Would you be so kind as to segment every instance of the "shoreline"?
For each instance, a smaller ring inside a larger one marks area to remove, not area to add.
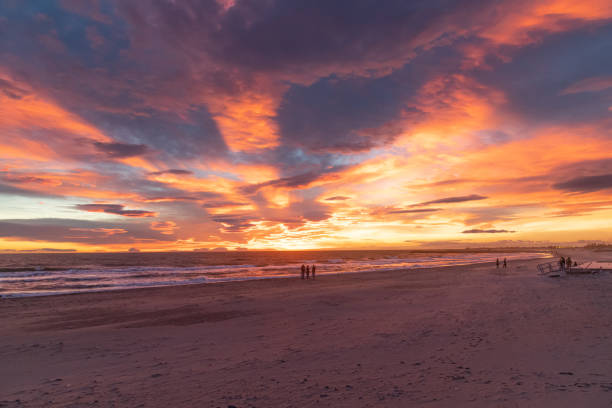
[[[612,306],[612,274],[550,278],[538,276],[535,260],[512,262],[506,270],[487,264],[324,276],[317,280],[278,279],[164,287],[53,296],[3,299],[0,303],[0,358],[0,406],[14,408],[23,406],[228,407],[248,408],[272,406],[299,407],[398,407],[426,405],[433,407],[545,406],[606,406],[612,394],[612,343],[609,311]]]
[[[129,287],[107,288],[103,288],[88,290],[81,290],[46,293],[4,294],[0,293],[0,299],[8,299],[70,295],[86,293],[96,293],[140,290],[147,289],[179,286],[206,285],[224,283],[231,283],[251,281],[282,279],[288,279],[299,277],[299,265],[295,264],[295,274],[260,276],[242,276],[219,278],[201,278],[204,282],[167,283],[153,284]],[[420,270],[490,264],[493,262],[487,261],[478,261],[435,266],[420,266],[404,268],[385,268],[365,270],[344,271],[332,272],[318,272],[317,277],[326,277],[340,275],[368,273],[367,274],[387,272],[400,272]],[[521,258],[511,259],[511,262],[542,259],[550,259],[554,255],[537,252],[535,253],[543,256],[535,258]],[[146,265],[139,268],[147,269]],[[189,269],[195,269],[195,267],[189,267]],[[178,271],[182,268],[176,268]],[[39,272],[45,272],[45,269]],[[322,262],[319,265],[326,263]]]

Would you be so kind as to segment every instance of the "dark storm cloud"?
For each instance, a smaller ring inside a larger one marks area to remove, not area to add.
[[[29,13],[9,12],[12,38],[37,38],[50,35],[61,47],[41,55],[39,46],[16,41],[10,51],[15,53],[19,72],[36,86],[44,89],[69,110],[77,113],[121,143],[146,145],[174,159],[226,154],[227,148],[205,104],[195,102],[216,93],[237,94],[253,87],[253,72],[287,70],[289,82],[294,70],[299,71],[293,82],[305,83],[298,78],[312,66],[321,67],[326,72],[308,74],[312,80],[339,71],[362,71],[367,77],[380,68],[387,72],[389,64],[401,67],[414,46],[436,41],[438,36],[449,37],[448,13],[457,12],[469,16],[470,4],[447,1],[413,3],[393,0],[382,5],[372,0],[348,2],[306,1],[271,1],[263,5],[241,0],[224,13],[216,0],[200,2],[120,2],[117,7],[77,7],[72,4],[63,10],[51,3],[41,6],[30,5]],[[305,88],[298,85],[287,96],[278,117],[284,142],[317,150],[351,152],[365,150],[391,142],[400,131],[392,122],[402,109],[397,84],[390,80],[328,79]],[[303,130],[295,114],[311,102],[314,110],[306,117],[307,129]],[[99,41],[92,43],[90,34],[94,28],[105,47],[100,48]],[[336,108],[336,120],[332,120],[325,108]],[[40,21],[30,18],[37,13],[49,17]],[[68,78],[64,72],[78,72]]]
[[[255,1],[239,1],[220,19],[218,31],[212,35],[214,55],[224,62],[258,71],[293,70],[307,72],[322,66],[333,67],[336,72],[346,70],[351,73],[360,68],[379,67],[381,62],[400,59],[413,47],[435,41],[443,35],[451,36],[452,26],[447,16],[453,12],[466,19],[472,19],[477,2],[435,1],[408,2],[399,0],[387,1],[383,4],[375,0],[339,1],[313,0],[283,1],[268,1],[265,7]],[[182,22],[194,26],[194,18]],[[186,41],[194,42],[199,39],[196,35]],[[171,30],[176,33],[185,29],[181,27]],[[167,26],[176,27],[175,23]]]
[[[412,205],[414,206],[423,206],[432,204],[455,203],[482,200],[487,199],[488,197],[475,194],[470,194],[472,195],[461,196],[447,197],[435,200],[424,202],[417,204]]]
[[[596,176],[604,174],[612,174],[612,158],[606,158],[608,159],[585,160],[574,162],[564,163],[552,169],[547,176],[548,180],[552,179],[560,182],[562,181],[580,177],[592,176]]]
[[[147,145],[137,144],[132,144],[113,142],[109,143],[99,142],[93,142],[95,148],[110,158],[125,158],[144,155],[148,150]]]
[[[151,211],[143,210],[126,210],[124,205],[114,204],[79,204],[74,206],[75,209],[83,211],[92,212],[101,212],[111,214],[119,215],[129,217],[155,217],[156,213]]]
[[[277,115],[277,118],[284,143],[302,146],[314,151],[333,151],[346,152],[368,150],[376,146],[381,146],[392,142],[401,130],[391,122],[400,115],[402,107],[401,93],[399,84],[388,78],[369,80],[363,79],[341,80],[332,78],[322,80],[308,87],[294,85],[286,94]]]
[[[350,73],[361,72],[370,74],[378,70],[387,70],[390,65],[401,66],[416,47],[430,48],[439,41],[457,37],[456,27],[476,19],[483,7],[481,2],[444,0],[411,2],[393,0],[383,3],[373,0],[339,1],[311,0],[254,2],[249,0],[236,1],[226,12],[215,0],[172,2],[144,1],[119,3],[118,12],[129,23],[131,40],[142,48],[150,46],[160,53],[159,64],[169,63],[162,56],[169,55],[187,64],[197,61],[215,62],[211,75],[216,83],[229,91],[236,90],[236,70],[246,79],[254,72],[281,73],[281,80],[304,76],[312,80],[338,72]],[[233,70],[216,68],[230,66]]]
[[[513,233],[517,231],[512,231],[501,229],[469,229],[471,230],[466,230],[462,231],[462,233],[467,234],[478,234],[485,233],[483,234],[500,233]]]
[[[490,59],[486,70],[474,72],[475,78],[487,85],[502,89],[508,101],[505,107],[534,123],[571,123],[589,121],[610,117],[608,109],[612,100],[612,88],[598,92],[566,92],[575,84],[588,79],[608,75],[612,70],[612,24],[606,24],[551,35],[532,45],[509,51],[512,56],[511,60],[498,60]]]
[[[592,192],[612,188],[612,174],[602,174],[600,175],[579,177],[555,184],[552,186],[556,189],[577,192]]]
[[[13,77],[28,84],[35,90],[41,90],[63,108],[84,118],[91,124],[114,138],[117,143],[129,145],[145,145],[158,151],[166,159],[192,158],[225,154],[227,149],[212,117],[201,100],[206,88],[211,88],[210,75],[193,73],[187,55],[170,46],[163,38],[149,39],[149,43],[141,43],[133,37],[136,27],[130,27],[121,11],[125,11],[123,6],[114,7],[115,3],[109,3],[94,13],[95,7],[77,7],[77,14],[73,14],[74,6],[63,10],[55,1],[14,7],[0,5],[0,13],[8,17],[3,26],[10,41],[0,41],[0,54],[6,57],[4,67]],[[145,153],[137,147],[99,145],[100,150],[112,157],[128,157]],[[3,81],[0,90],[15,98],[23,93]],[[91,41],[93,31],[97,40]]]
[[[415,108],[403,106],[407,91],[398,86],[397,77],[380,77],[372,72],[382,69],[386,74],[390,65],[400,68],[416,46],[452,36],[448,15],[454,12],[469,18],[475,4],[442,0],[416,3],[393,0],[382,5],[372,0],[346,2],[308,1],[269,1],[263,5],[240,0],[226,12],[214,0],[176,2],[123,2],[92,6],[77,6],[72,2],[62,8],[52,2],[2,10],[9,17],[5,28],[13,41],[0,44],[0,50],[10,54],[15,75],[47,93],[65,108],[78,114],[122,144],[148,146],[168,160],[193,159],[227,154],[227,147],[202,98],[216,98],[218,93],[237,95],[254,87],[253,72],[287,70],[288,77],[282,80],[294,83],[277,114],[283,143],[317,151],[352,152],[367,150],[393,141],[400,130],[393,121],[402,111],[412,112]],[[135,147],[101,146],[112,158],[145,153]],[[343,70],[375,78],[333,78],[327,76]],[[305,82],[299,78],[312,70],[308,67],[322,67],[324,72],[307,74],[312,78]],[[42,37],[57,47],[38,44]],[[418,74],[411,76],[413,83],[425,76]],[[320,76],[329,77],[307,86]],[[97,40],[91,41],[93,30]]]
[[[117,138],[123,141],[148,145],[157,150],[163,158],[172,162],[172,159],[189,159],[203,156],[207,157],[224,155],[227,151],[227,147],[211,115],[204,106],[196,107],[192,106],[188,111],[181,114],[166,112],[161,112],[150,109],[141,115],[131,115],[129,109],[122,113],[92,112],[84,112],[83,116],[89,119],[103,130]]]
[[[441,46],[426,50],[422,50],[405,65],[384,76],[348,76],[342,77],[330,76],[308,85],[294,85],[285,93],[276,117],[284,145],[303,148],[309,155],[325,153],[357,153],[384,146],[393,142],[400,133],[408,131],[410,127],[429,118],[429,114],[421,110],[419,106],[422,102],[418,101],[419,91],[428,81],[440,75],[450,75],[453,68],[460,64],[463,57],[456,48],[449,46]]]

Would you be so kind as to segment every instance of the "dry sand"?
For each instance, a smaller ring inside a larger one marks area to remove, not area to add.
[[[489,264],[473,266],[319,277],[316,281],[288,279],[135,290],[118,292],[0,300],[0,406],[5,407],[377,407],[425,406],[430,407],[612,407],[612,274],[571,276],[555,279],[537,276],[535,261],[516,261],[506,271]]]

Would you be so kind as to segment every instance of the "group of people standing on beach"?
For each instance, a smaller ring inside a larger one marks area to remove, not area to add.
[[[507,260],[505,257],[503,260],[503,268],[507,268]],[[496,260],[496,266],[499,270],[500,265],[500,261],[498,257]]]
[[[301,279],[310,279],[310,275],[312,274],[312,278],[314,281],[316,274],[316,265],[311,265],[313,266],[301,264]]]
[[[567,258],[561,257],[559,261],[559,263],[561,271],[565,271],[566,269],[569,271],[571,271],[572,264],[572,260],[571,257],[568,256]],[[577,266],[577,261],[576,263],[575,261],[573,266]]]

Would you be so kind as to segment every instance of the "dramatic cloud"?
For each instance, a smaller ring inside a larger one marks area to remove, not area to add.
[[[9,219],[0,221],[0,239],[19,240],[25,240],[35,242],[68,242],[92,245],[122,245],[131,243],[150,242],[169,242],[168,236],[156,231],[149,229],[148,224],[132,223],[117,223],[58,218],[52,219],[44,219],[35,218],[31,219]],[[108,231],[116,231],[111,233]]]
[[[106,155],[111,158],[124,158],[138,156],[145,154],[148,150],[146,145],[139,144],[111,143],[95,142],[94,145],[98,150]]]
[[[198,249],[398,248],[443,245],[463,247],[478,240],[478,245],[495,242],[490,234],[514,233],[511,245],[583,239],[612,240],[610,189],[612,185],[612,7],[605,1],[522,0],[493,2],[432,0],[428,2],[357,0],[346,2],[315,0],[91,1],[53,0],[42,2],[0,2],[0,224],[0,251],[64,247],[80,251]]]
[[[10,195],[28,197],[52,197],[55,195],[44,192],[39,192],[12,186],[10,185],[0,184],[0,195]]]
[[[578,192],[589,192],[612,188],[612,174],[604,174],[602,175],[579,177],[563,182],[554,184],[553,187],[557,189]]]
[[[487,197],[475,194],[463,196],[447,197],[435,200],[423,202],[413,206],[422,206],[434,204],[455,203],[459,203],[463,202],[483,200],[489,198]]]
[[[612,87],[612,76],[600,76],[596,77],[584,79],[577,82],[564,89],[561,93],[563,95],[584,92],[597,92],[606,90]]]
[[[117,147],[118,153],[128,153],[132,156],[145,154],[150,149],[156,150],[157,154],[164,156],[170,163],[172,159],[193,159],[204,156],[209,157],[216,157],[226,155],[227,148],[215,122],[205,106],[192,106],[188,110],[179,114],[160,110],[156,110],[131,116],[120,112],[110,112],[87,113],[88,118],[94,123],[99,123],[100,127],[117,138],[125,142],[118,145],[132,145],[126,142],[136,142],[140,147],[132,146]],[[185,84],[175,84],[181,87],[188,86]]]
[[[330,197],[324,199],[327,201],[343,201],[351,199],[349,198],[351,197],[343,196],[334,196]]]
[[[227,215],[212,217],[212,220],[221,224],[224,232],[242,232],[251,228],[252,228],[256,225],[251,222],[253,221],[249,216],[233,215],[229,214]]]
[[[335,78],[320,81],[308,87],[295,86],[287,92],[279,109],[278,118],[282,137],[288,143],[304,147],[316,151],[334,151],[345,152],[368,150],[376,146],[381,146],[392,142],[401,131],[401,127],[394,125],[393,121],[397,119],[402,109],[400,94],[401,85],[388,78],[371,80],[359,79],[342,80]]]
[[[99,212],[118,215],[129,217],[155,217],[156,213],[151,211],[143,210],[128,210],[124,209],[124,205],[114,204],[79,204],[75,206],[75,208],[82,211],[93,212]]]
[[[171,221],[159,221],[157,222],[152,222],[150,226],[151,229],[154,230],[159,231],[163,234],[168,235],[172,235],[177,228],[177,224],[175,222]]]
[[[37,249],[32,249],[15,251],[11,251],[9,252],[28,253],[70,253],[77,252],[77,250],[75,249],[50,248],[35,248]]]
[[[40,183],[45,183],[49,181],[44,178],[32,176],[18,175],[0,175],[0,179],[6,182],[14,184],[19,184]]]
[[[246,202],[240,202],[224,200],[212,200],[214,201],[209,201],[201,205],[205,208],[218,208],[229,207],[244,206],[249,204]]]
[[[609,113],[610,99],[609,74],[612,70],[612,44],[610,40],[612,28],[609,24],[563,32],[543,38],[535,45],[514,50],[511,61],[501,60],[494,62],[483,70],[478,70],[475,74],[479,81],[502,90],[507,101],[506,108],[515,115],[519,115],[529,121],[532,126],[563,123],[590,122],[608,117]]]
[[[98,233],[103,235],[108,236],[119,234],[124,234],[128,232],[126,229],[120,228],[72,228],[69,230],[73,231],[76,231],[96,234]]]
[[[420,213],[424,213],[440,211],[442,209],[438,208],[428,208],[426,209],[401,209],[393,210],[386,212],[389,214],[403,214]]]
[[[0,90],[8,97],[15,100],[20,100],[29,93],[25,90],[20,88],[11,82],[0,78]]]
[[[343,169],[343,167],[336,167],[334,168],[329,168],[319,172],[314,171],[297,175],[268,181],[252,185],[242,187],[242,191],[248,194],[251,194],[265,187],[288,188],[295,188],[307,186],[312,183],[319,180],[325,180],[329,181],[338,177],[334,175],[334,173]]]

